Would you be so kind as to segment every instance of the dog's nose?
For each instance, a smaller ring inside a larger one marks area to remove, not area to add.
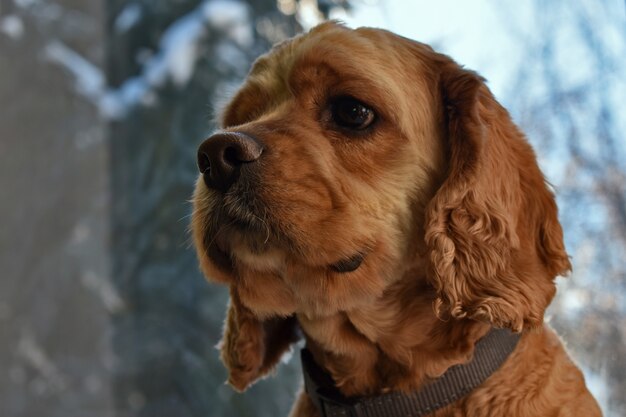
[[[245,163],[250,163],[256,161],[261,155],[264,147],[255,139],[245,134],[238,132],[225,132],[213,135],[204,141],[199,147],[197,157],[198,168],[203,175],[204,180],[207,186],[224,192],[235,182],[239,175],[241,166]]]

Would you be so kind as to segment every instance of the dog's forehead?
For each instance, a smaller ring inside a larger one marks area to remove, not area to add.
[[[288,79],[294,68],[326,65],[342,75],[360,75],[383,74],[400,70],[411,62],[415,66],[420,66],[413,57],[413,51],[426,46],[406,39],[385,30],[370,28],[351,29],[333,22],[328,22],[314,28],[309,32],[277,45],[267,54],[258,60],[251,71],[250,76],[257,76],[268,73],[281,75],[284,80]]]
[[[367,103],[390,107],[390,117],[399,125],[407,124],[411,117],[403,119],[401,113],[410,111],[416,105],[421,108],[428,106],[432,99],[436,77],[431,66],[434,53],[430,47],[383,30],[370,28],[351,29],[333,22],[328,22],[314,28],[309,32],[278,44],[268,53],[257,59],[246,81],[223,114],[223,126],[233,126],[249,122],[291,100],[306,96],[308,91],[315,91],[319,100],[324,100],[323,96],[337,94],[352,95]]]

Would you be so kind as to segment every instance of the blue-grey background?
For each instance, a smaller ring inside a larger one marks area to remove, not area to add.
[[[327,18],[340,18],[353,27],[364,25],[383,27],[432,45],[485,76],[497,97],[509,110],[535,146],[542,168],[557,191],[567,246],[575,267],[571,277],[559,280],[559,293],[548,314],[586,375],[607,416],[626,415],[626,260],[626,110],[626,4],[620,0],[541,1],[476,1],[289,0],[0,0],[0,417],[84,417],[285,416],[301,381],[297,361],[281,366],[276,376],[260,382],[242,396],[223,384],[226,376],[214,346],[219,340],[227,295],[224,289],[204,283],[186,232],[190,210],[188,201],[195,178],[195,148],[213,129],[213,110],[241,82],[254,58],[274,44]]]

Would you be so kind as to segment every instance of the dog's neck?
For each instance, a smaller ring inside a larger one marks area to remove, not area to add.
[[[427,378],[440,376],[451,366],[469,361],[476,341],[488,332],[490,325],[468,320],[457,320],[443,321],[436,317],[432,304],[435,297],[434,291],[417,271],[408,271],[403,278],[386,291],[380,298],[361,308],[324,317],[297,316],[306,335],[308,348],[312,351],[316,361],[331,374],[337,386],[344,395],[367,395],[385,392],[388,388],[412,390],[421,387]]]

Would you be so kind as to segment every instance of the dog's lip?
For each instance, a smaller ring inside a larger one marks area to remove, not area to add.
[[[230,247],[229,240],[223,230],[219,230],[214,239],[213,240],[213,246],[218,250],[226,254],[230,253]]]
[[[254,249],[260,247],[254,242],[262,242],[267,243],[268,238],[263,230],[263,233],[257,225],[244,218],[238,218],[222,213],[214,228],[205,236],[206,252],[210,259],[221,269],[228,272],[232,272],[235,267],[235,249],[241,245],[243,245],[252,252],[256,252]],[[276,245],[276,240],[272,242]]]
[[[206,248],[207,254],[212,261],[221,269],[225,271],[232,271],[233,267],[233,262],[228,243],[224,238],[223,233],[218,232],[212,240],[208,243]]]

